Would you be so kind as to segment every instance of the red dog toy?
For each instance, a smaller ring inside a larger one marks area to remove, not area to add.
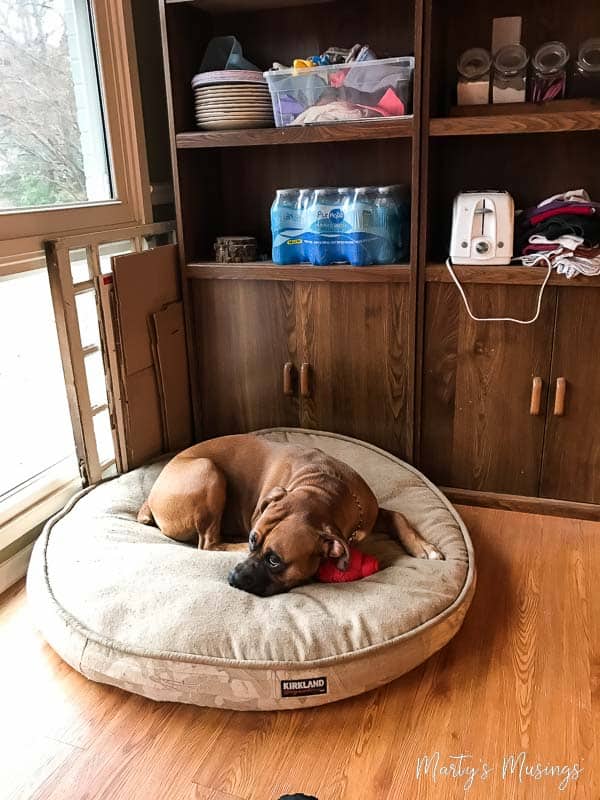
[[[345,572],[336,567],[334,559],[325,559],[321,564],[316,576],[319,581],[328,583],[347,582],[355,581],[373,574],[379,571],[379,564],[378,559],[374,556],[364,553],[358,549],[350,548],[350,558],[348,568]]]

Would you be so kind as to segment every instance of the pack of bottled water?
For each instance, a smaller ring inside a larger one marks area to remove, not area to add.
[[[320,265],[343,263],[360,266],[398,263],[407,259],[409,252],[410,207],[406,187],[393,185],[380,187],[298,188],[277,190],[271,210],[271,223],[273,242],[273,262],[282,265],[305,263]]]

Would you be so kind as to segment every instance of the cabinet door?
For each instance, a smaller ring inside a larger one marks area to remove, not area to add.
[[[296,287],[296,311],[299,340],[299,361],[310,364],[310,397],[301,398],[301,425],[340,433],[367,441],[403,457],[409,456],[412,444],[412,420],[409,415],[408,286],[397,283],[299,283]]]
[[[552,367],[551,390],[551,401],[548,409],[541,488],[541,495],[552,498],[600,504],[600,370],[597,365],[600,351],[600,288],[560,288],[559,293]],[[566,379],[564,414],[556,416],[554,405],[558,378]]]
[[[286,362],[295,360],[295,319],[294,286],[289,281],[217,280],[191,280],[195,340],[191,344],[195,351],[197,363],[197,385],[194,389],[200,398],[202,436],[206,438],[275,426],[298,426],[298,399],[285,395],[283,389],[283,370]]]
[[[556,290],[546,288],[540,319],[530,326],[507,323],[475,323],[468,315],[455,287],[445,283],[430,283],[427,287],[424,356],[421,467],[439,485],[476,490],[537,496],[539,487],[556,296]],[[480,316],[509,315],[526,319],[535,307],[538,289],[530,286],[470,285],[466,288],[473,307]],[[535,376],[543,379],[540,414],[530,414],[532,385]]]

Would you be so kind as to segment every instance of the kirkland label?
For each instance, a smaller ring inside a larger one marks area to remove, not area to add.
[[[281,680],[281,695],[283,698],[290,697],[296,697],[327,694],[327,679],[324,677],[318,677],[316,678],[309,678],[297,680]]]

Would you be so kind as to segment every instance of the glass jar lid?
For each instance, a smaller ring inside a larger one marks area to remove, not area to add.
[[[570,54],[568,48],[564,43],[557,41],[550,41],[540,46],[531,60],[534,68],[538,73],[550,75],[558,72],[564,69],[569,60]]]
[[[600,38],[590,38],[582,43],[579,50],[578,57],[578,65],[583,71],[587,72],[600,73]]]
[[[516,75],[522,72],[526,69],[529,59],[526,49],[521,44],[511,44],[503,47],[498,50],[494,59],[494,66],[497,71],[507,76]]]
[[[489,52],[482,48],[471,48],[462,53],[457,62],[457,68],[460,75],[466,79],[471,81],[483,77],[490,71],[491,65],[491,57]]]

